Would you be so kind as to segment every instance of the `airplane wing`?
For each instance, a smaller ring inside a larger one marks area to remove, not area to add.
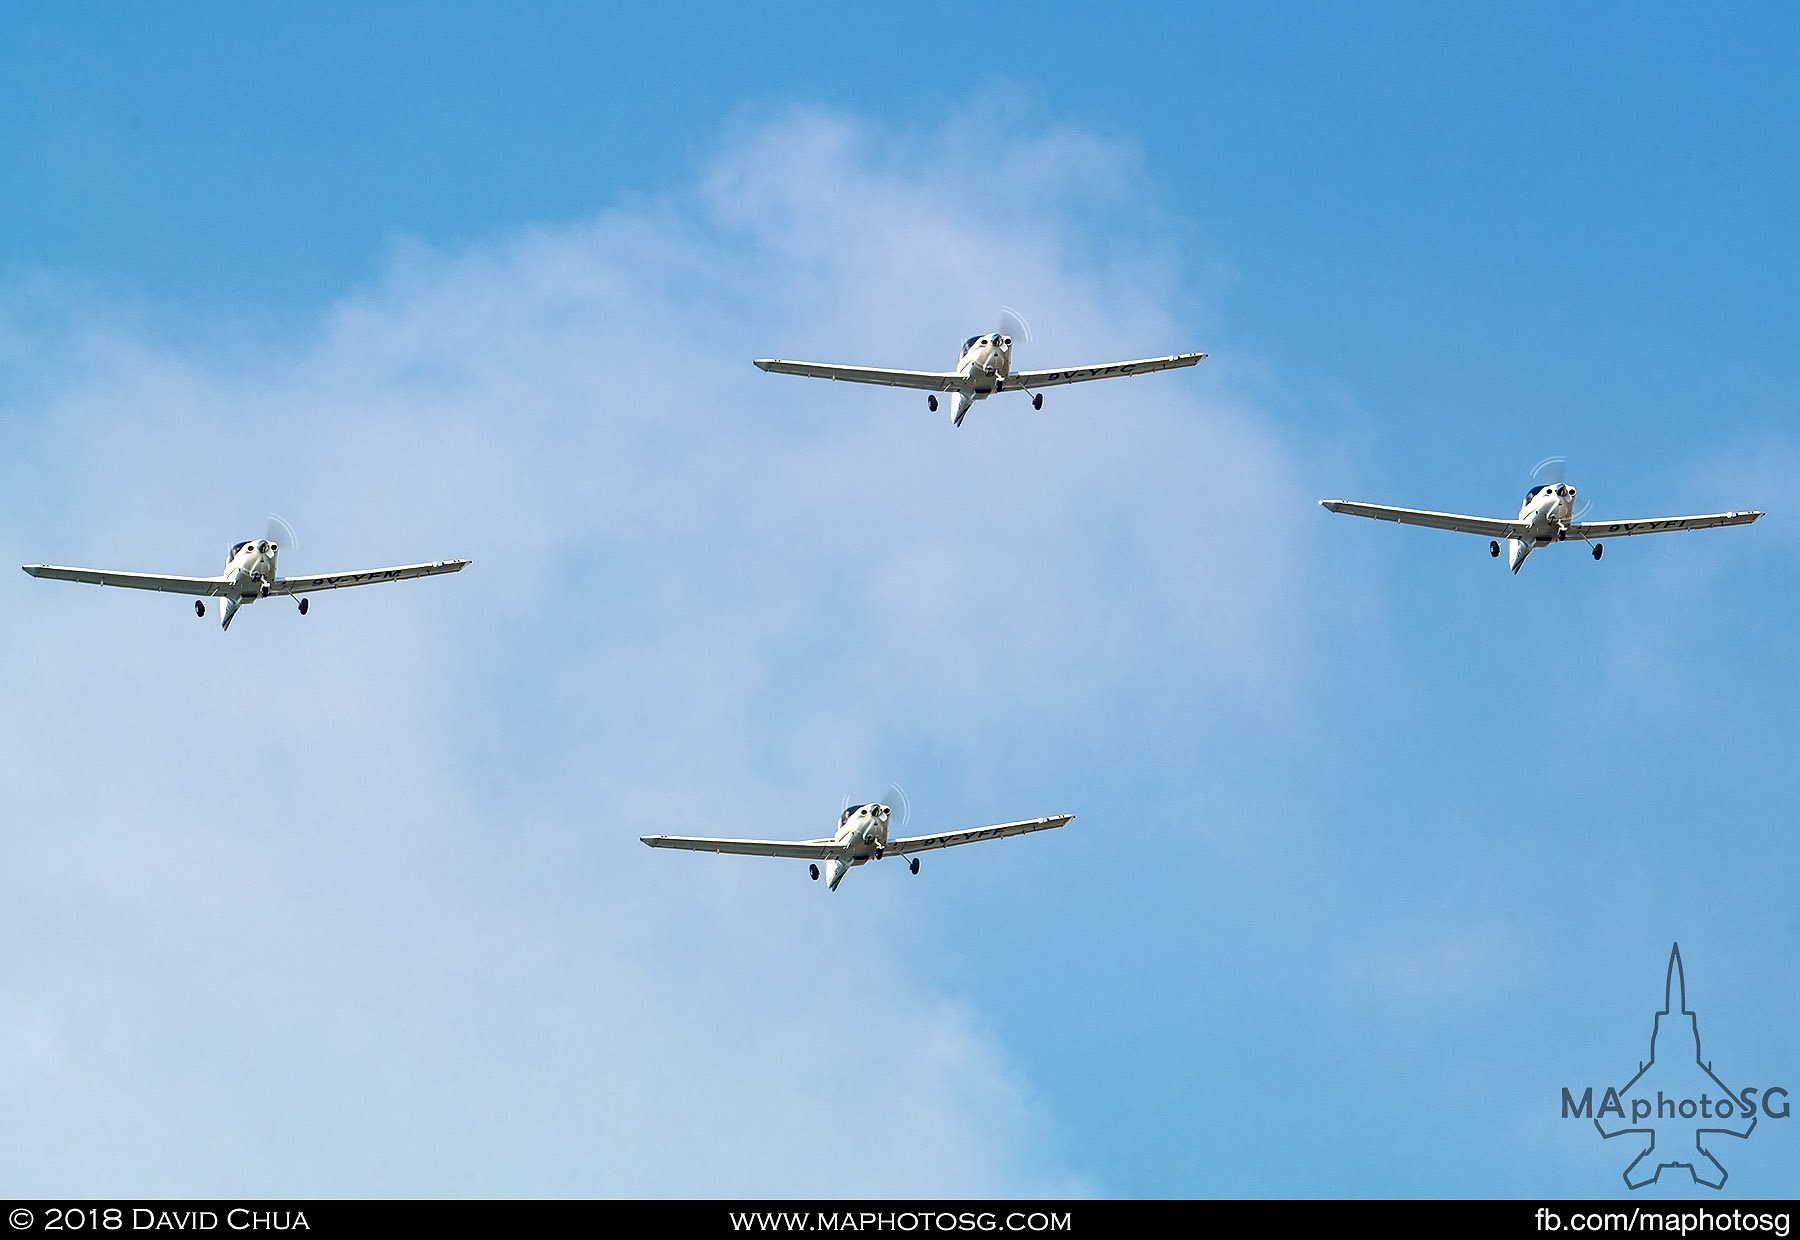
[[[997,839],[1061,827],[1072,820],[1073,815],[1061,815],[1011,823],[946,832],[930,835],[889,840],[884,851],[890,854],[905,855],[974,842]]]
[[[1027,390],[1115,377],[1120,377],[1193,366],[1209,355],[1202,352],[1164,357],[1073,368],[1012,372],[1007,381],[1007,390],[1022,389]]]
[[[217,597],[223,592],[227,579],[223,577],[205,578],[157,575],[41,565],[21,566],[29,575],[38,578],[174,593],[204,597]]]
[[[471,561],[456,560],[351,572],[344,572],[303,577],[280,577],[270,586],[271,595],[290,595],[458,572]]]
[[[1517,521],[1461,515],[1339,500],[1320,500],[1320,504],[1329,511],[1420,526],[1474,534],[1493,539],[1523,538],[1528,536],[1526,525]]]
[[[640,837],[641,841],[651,847],[745,855],[750,855],[813,860],[827,860],[845,855],[846,848],[834,840],[826,839],[807,841],[773,841],[704,837],[685,837],[656,835]]]
[[[928,372],[788,361],[776,359],[756,359],[753,364],[765,372],[925,390],[935,392],[949,391],[959,383],[960,377],[956,372]]]
[[[1568,531],[1568,538],[1602,539],[1653,533],[1704,529],[1749,524],[1764,514],[1758,511],[1745,511],[1720,514],[1605,522],[1585,522],[1572,524]]]

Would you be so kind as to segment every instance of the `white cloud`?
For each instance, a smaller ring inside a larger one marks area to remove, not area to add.
[[[15,558],[203,573],[273,507],[299,528],[288,572],[470,555],[461,577],[317,598],[305,621],[280,602],[250,608],[224,637],[171,600],[19,580],[0,630],[14,651],[4,723],[12,826],[0,875],[0,1043],[14,1059],[0,1079],[0,1154],[24,1194],[1065,1194],[1104,1189],[1064,1160],[1061,1121],[990,1013],[944,993],[908,953],[922,908],[889,874],[857,874],[831,899],[782,865],[651,853],[632,838],[645,831],[818,833],[841,791],[876,791],[902,746],[929,735],[951,756],[933,782],[949,790],[993,758],[989,740],[1041,709],[1068,750],[1142,692],[1254,714],[1306,673],[1310,508],[1285,446],[1202,370],[1052,392],[1044,414],[994,399],[955,432],[913,395],[762,375],[748,362],[769,353],[934,366],[1008,302],[1028,312],[1043,365],[1200,348],[1132,156],[1082,133],[995,133],[992,187],[945,175],[946,133],[897,138],[830,114],[798,113],[741,127],[687,198],[636,205],[451,256],[405,246],[381,285],[334,306],[313,338],[276,349],[156,344],[92,306],[88,323],[45,340],[13,323],[7,356],[43,359],[45,393],[14,408],[5,539]],[[1024,789],[1000,813],[1049,812]],[[934,821],[978,811],[942,802],[921,808]]]

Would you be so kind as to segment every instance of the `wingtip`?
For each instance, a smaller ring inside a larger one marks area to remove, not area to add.
[[[753,365],[757,368],[766,372],[774,363],[776,359],[753,359]]]

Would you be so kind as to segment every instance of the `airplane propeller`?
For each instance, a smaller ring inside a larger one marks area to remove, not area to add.
[[[896,783],[890,783],[883,803],[890,808],[890,835],[902,835],[910,819],[910,803],[904,790]]]
[[[290,551],[297,549],[298,543],[297,536],[289,522],[279,514],[269,513],[267,520],[265,538],[283,550]]]
[[[1029,325],[1021,314],[1010,306],[1003,306],[1001,310],[999,331],[1000,335],[1009,337],[1016,342],[1022,341],[1027,344],[1032,343],[1032,333]],[[1043,406],[1043,394],[1039,392],[1031,392],[1031,401],[1033,408],[1041,410]]]
[[[1015,340],[1022,340],[1029,345],[1032,341],[1032,333],[1029,325],[1020,313],[1008,306],[1003,306],[1001,310],[999,330],[1000,335],[1009,336]]]
[[[1533,467],[1531,473],[1532,478],[1539,483],[1551,485],[1561,485],[1565,482],[1566,457],[1559,455],[1545,457]],[[1592,498],[1584,498],[1580,508],[1572,514],[1571,520],[1578,522],[1592,506]]]
[[[1544,458],[1531,468],[1531,477],[1540,483],[1559,484],[1565,480],[1566,456],[1554,455]]]
[[[894,782],[889,782],[881,800],[874,803],[887,806],[890,811],[890,834],[898,834],[902,832],[910,819],[910,804],[904,789]],[[845,794],[840,805],[840,817],[853,803],[851,794]]]
[[[893,839],[902,837],[910,820],[910,801],[902,786],[890,781],[881,799],[873,804],[886,806],[889,811],[888,838]],[[914,874],[919,873],[919,862],[917,857],[907,858],[909,867]],[[851,796],[846,794],[840,807],[840,817],[852,804]],[[878,848],[876,855],[881,856]]]
[[[281,550],[292,551],[297,549],[298,539],[290,523],[278,514],[271,512],[267,517],[266,532],[266,539]],[[308,614],[310,603],[309,598],[302,597],[297,600],[297,609],[302,616]]]
[[[889,831],[889,839],[903,837],[910,819],[910,802],[904,790],[896,783],[890,783],[885,801],[890,810]],[[907,857],[909,869],[915,875],[919,873],[920,863],[918,856]]]

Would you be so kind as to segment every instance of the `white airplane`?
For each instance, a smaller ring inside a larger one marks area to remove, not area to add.
[[[959,426],[973,403],[997,392],[1015,390],[1029,393],[1034,410],[1043,408],[1042,388],[1193,366],[1208,354],[1196,353],[1064,369],[1014,372],[1011,368],[1013,339],[1006,331],[1004,316],[1002,329],[989,334],[973,336],[963,342],[955,370],[942,372],[887,369],[771,359],[755,359],[754,365],[766,372],[926,390],[928,408],[935,413],[939,407],[939,393],[948,393],[952,426]]]
[[[1577,491],[1559,480],[1534,486],[1526,494],[1516,521],[1401,508],[1342,500],[1320,500],[1320,504],[1329,511],[1489,537],[1490,556],[1499,557],[1501,538],[1508,541],[1510,568],[1515,575],[1533,549],[1569,540],[1587,542],[1596,561],[1602,557],[1602,538],[1628,536],[1749,524],[1764,514],[1757,511],[1604,522],[1580,521],[1574,507]]]
[[[205,616],[205,597],[223,598],[223,629],[227,630],[239,607],[273,595],[294,596],[318,591],[458,572],[471,561],[456,560],[314,576],[285,578],[277,575],[278,544],[267,538],[240,542],[231,548],[223,573],[216,577],[163,576],[115,571],[36,565],[21,566],[33,577],[198,596],[193,604],[196,616]],[[300,596],[297,607],[302,616],[308,613],[309,599]]]
[[[835,891],[851,868],[891,855],[907,857],[911,873],[918,874],[921,864],[915,854],[935,849],[1058,828],[1072,820],[1070,814],[914,837],[889,839],[890,807],[876,803],[845,808],[834,837],[796,842],[660,835],[639,837],[651,847],[808,860],[811,879],[820,879],[822,865],[829,889]]]

